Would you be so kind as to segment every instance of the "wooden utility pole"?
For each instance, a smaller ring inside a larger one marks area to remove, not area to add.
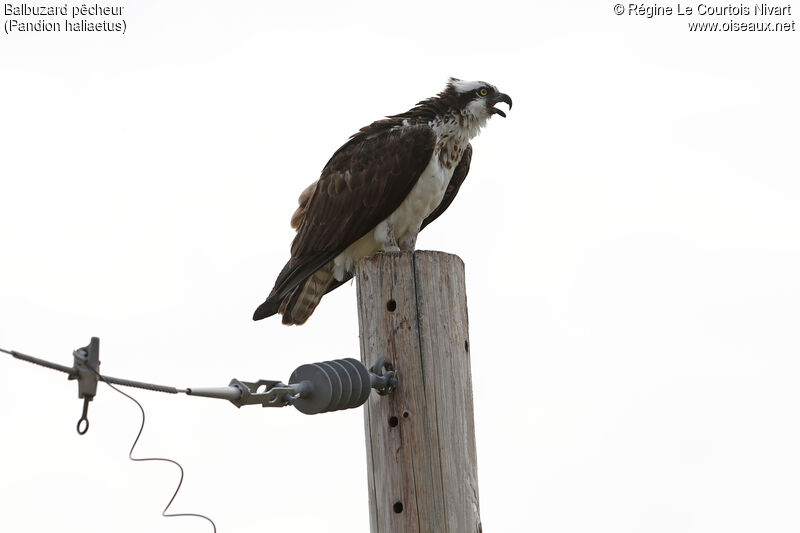
[[[379,254],[361,261],[356,267],[361,351],[361,360],[371,367],[379,357],[385,356],[393,363],[399,380],[398,389],[386,396],[371,395],[366,405],[365,418],[371,533],[478,533],[482,529],[480,521],[467,311],[463,262],[456,256],[440,252],[419,251]]]

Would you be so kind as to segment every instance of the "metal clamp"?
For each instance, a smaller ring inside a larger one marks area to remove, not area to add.
[[[398,384],[398,380],[392,363],[385,357],[380,357],[370,369],[371,387],[376,389],[379,395],[385,395],[389,394],[395,390]]]
[[[76,426],[77,432],[81,435],[85,434],[89,428],[88,411],[89,402],[92,401],[96,394],[99,375],[99,338],[92,337],[89,344],[85,347],[77,349],[73,353],[74,360],[73,365],[74,372],[69,374],[68,379],[77,379],[79,388],[79,397],[84,399],[82,414]]]
[[[262,380],[255,382],[244,382],[233,378],[229,386],[238,388],[241,392],[241,396],[237,399],[232,399],[231,402],[238,407],[245,405],[252,405],[259,404],[263,407],[281,407],[292,404],[292,402],[309,392],[309,384],[305,382],[295,385],[287,385],[281,382]]]

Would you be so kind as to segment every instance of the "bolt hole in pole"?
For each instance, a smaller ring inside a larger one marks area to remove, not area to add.
[[[403,509],[403,505],[402,502],[398,502],[400,501],[394,503],[393,508],[394,512],[400,514],[398,513],[402,513]]]
[[[388,422],[390,427],[395,427],[399,424],[399,420],[397,416],[391,416]]]
[[[397,307],[397,303],[394,299],[390,299],[387,303],[386,307],[389,312],[393,312],[395,311]]]
[[[464,342],[465,351],[469,352],[469,342],[470,341],[466,340]]]
[[[402,415],[404,419],[405,418],[407,418],[411,415],[410,414],[408,411],[404,411]]]

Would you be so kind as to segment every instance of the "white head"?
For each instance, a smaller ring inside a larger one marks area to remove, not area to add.
[[[446,89],[438,96],[464,121],[463,125],[472,131],[470,136],[476,135],[490,117],[496,114],[506,118],[505,112],[495,107],[496,103],[503,102],[508,104],[510,109],[512,105],[512,100],[508,95],[500,92],[494,85],[481,81],[465,81],[454,78],[450,78]]]
[[[466,81],[451,77],[449,80],[449,84],[454,88],[457,93],[465,93],[476,90],[483,86],[489,86],[491,85],[481,81]]]

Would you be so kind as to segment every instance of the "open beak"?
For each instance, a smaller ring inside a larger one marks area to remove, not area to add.
[[[497,114],[505,118],[506,116],[505,112],[493,106],[500,102],[504,102],[509,105],[509,111],[512,106],[512,99],[506,94],[502,93],[498,93],[489,99],[487,103],[489,107],[489,112],[492,114]]]

